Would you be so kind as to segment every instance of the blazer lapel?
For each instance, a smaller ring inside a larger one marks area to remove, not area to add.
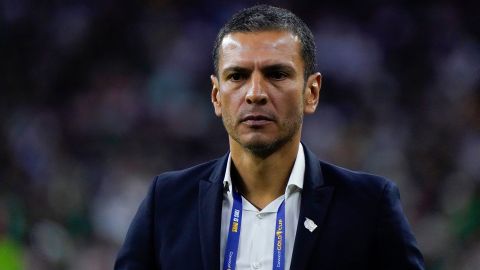
[[[220,263],[220,245],[221,213],[223,194],[223,179],[228,155],[219,160],[209,179],[202,179],[199,183],[199,233],[202,261],[203,259],[203,269],[208,270],[215,269],[219,269]]]
[[[306,166],[304,181],[304,187],[302,193],[301,206],[300,213],[295,240],[290,269],[300,270],[301,269],[305,269],[321,230],[333,195],[334,187],[332,186],[325,185],[319,162],[315,155],[304,146]],[[306,228],[305,223],[306,218],[312,220],[317,226],[312,232]]]

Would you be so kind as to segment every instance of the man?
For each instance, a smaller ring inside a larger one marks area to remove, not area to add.
[[[239,11],[219,32],[214,50],[215,74],[211,76],[212,86],[211,99],[217,116],[221,117],[229,137],[230,153],[223,157],[182,171],[170,172],[157,176],[132,223],[116,262],[115,269],[323,269],[423,269],[423,260],[400,204],[398,191],[394,184],[380,177],[346,170],[318,160],[308,148],[300,143],[303,115],[313,113],[317,108],[321,83],[321,74],[314,72],[315,46],[312,33],[302,21],[288,10],[262,5]]]

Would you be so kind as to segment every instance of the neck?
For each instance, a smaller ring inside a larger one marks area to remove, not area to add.
[[[232,163],[232,168],[231,173],[232,179],[239,190],[248,201],[261,210],[272,201],[284,194],[287,183],[297,155],[300,140],[294,138],[279,149],[267,157],[261,157],[257,156],[250,151],[242,147],[235,141],[230,138],[230,143]]]

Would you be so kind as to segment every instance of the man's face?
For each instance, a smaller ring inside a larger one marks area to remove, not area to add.
[[[304,113],[314,113],[318,100],[318,94],[320,86],[320,73],[314,74],[304,81],[304,64],[300,52],[300,42],[296,36],[286,31],[262,31],[264,32],[232,33],[225,36],[219,49],[218,75],[211,77],[213,85],[212,98],[216,115],[222,118],[225,127],[232,143],[236,143],[258,155],[267,156],[294,138],[300,138],[300,132]]]

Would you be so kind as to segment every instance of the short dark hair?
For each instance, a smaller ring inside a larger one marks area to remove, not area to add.
[[[313,34],[306,24],[298,17],[288,10],[267,5],[257,5],[252,7],[244,9],[238,12],[222,27],[217,36],[212,53],[213,57],[214,67],[216,74],[218,74],[219,50],[224,37],[230,33],[239,32],[247,32],[274,31],[278,30],[291,32],[299,38],[301,45],[301,53],[304,63],[304,75],[306,80],[308,76],[315,72],[316,54],[316,49]]]

